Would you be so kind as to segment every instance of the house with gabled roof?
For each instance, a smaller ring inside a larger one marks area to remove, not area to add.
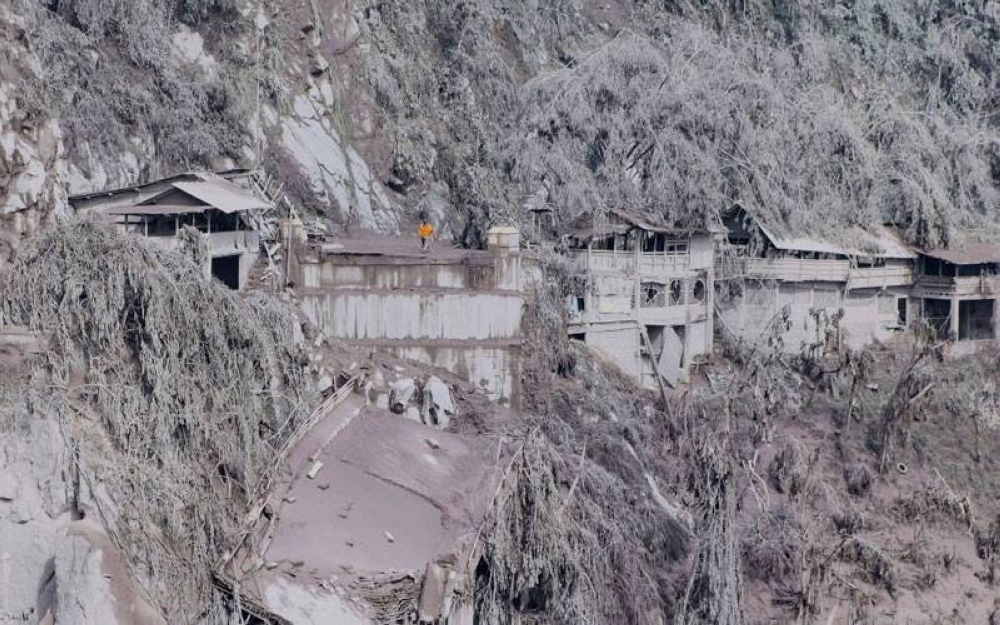
[[[939,337],[953,340],[953,354],[958,355],[968,353],[985,345],[994,345],[1000,336],[1000,321],[997,300],[1000,295],[1000,245],[985,243],[966,243],[956,242],[949,249],[919,250],[914,283],[911,294],[915,317],[921,319]]]
[[[252,185],[240,186],[239,181],[250,173],[239,170],[220,174],[202,173],[187,173],[131,187],[78,195],[70,198],[70,204],[78,214],[93,214],[116,223],[123,231],[143,236],[161,248],[174,250],[180,247],[180,235],[185,226],[201,233],[209,252],[204,269],[207,276],[213,276],[234,290],[240,290],[247,285],[251,270],[260,253],[260,215],[273,209],[272,203],[251,190]]]

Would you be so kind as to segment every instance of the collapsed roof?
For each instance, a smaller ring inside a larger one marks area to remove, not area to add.
[[[838,255],[852,257],[876,257],[896,259],[916,259],[916,253],[905,244],[894,229],[883,225],[868,230],[856,227],[845,229],[841,238],[833,239],[805,233],[794,235],[787,234],[760,219],[739,205],[735,205],[723,213],[723,218],[730,224],[730,232],[734,230],[733,224],[740,224],[736,229],[746,231],[746,221],[752,222],[775,248],[784,251],[792,251]]]
[[[608,215],[609,219],[608,223],[596,224],[592,214],[576,220],[573,227],[562,234],[583,240],[616,234],[625,234],[630,230],[637,229],[658,234],[664,234],[670,236],[685,236],[694,233],[706,233],[720,231],[718,226],[707,226],[700,228],[681,228],[656,225],[644,217],[636,213],[618,208],[609,208],[604,210]]]

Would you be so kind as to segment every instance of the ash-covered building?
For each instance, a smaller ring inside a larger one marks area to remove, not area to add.
[[[588,291],[570,299],[569,335],[583,341],[627,374],[637,379],[647,388],[657,388],[659,377],[672,385],[687,380],[691,367],[711,355],[714,333],[715,243],[721,232],[715,229],[678,229],[659,226],[625,210],[611,209],[602,215],[601,224],[590,217],[563,235],[570,256],[591,285]]]
[[[130,187],[71,196],[70,203],[77,214],[98,216],[112,221],[124,231],[142,236],[163,249],[175,250],[180,247],[180,233],[186,225],[201,233],[208,250],[208,256],[204,268],[206,276],[213,276],[234,290],[243,289],[247,284],[251,271],[260,253],[259,215],[273,209],[272,203],[253,191],[252,173],[243,169],[218,174],[206,173],[186,173]]]

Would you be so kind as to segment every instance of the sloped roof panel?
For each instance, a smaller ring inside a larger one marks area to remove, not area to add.
[[[972,243],[959,247],[948,249],[922,250],[921,254],[958,265],[967,265],[991,263],[1000,263],[1000,246],[984,243]]]
[[[194,182],[175,182],[172,186],[208,205],[216,208],[225,213],[241,212],[258,209],[265,209],[273,207],[270,203],[259,198],[238,186],[222,179],[209,179],[204,181]]]

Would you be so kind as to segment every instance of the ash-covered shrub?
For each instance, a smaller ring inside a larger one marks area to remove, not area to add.
[[[251,58],[238,57],[224,51],[216,54],[216,65],[211,72],[198,67],[179,66],[173,61],[172,40],[180,17],[195,21],[211,16],[217,34],[235,39],[250,28],[229,0],[165,3],[148,0],[69,0],[58,3],[57,10],[45,10],[24,0],[19,0],[28,16],[28,38],[41,67],[42,77],[35,89],[38,116],[59,117],[71,156],[85,162],[88,152],[113,171],[122,150],[135,150],[134,139],[149,143],[138,156],[153,170],[209,166],[212,159],[222,156],[238,158],[242,147],[250,142],[249,128],[255,108],[257,75]],[[272,38],[264,36],[261,43],[263,97],[280,97],[274,75],[281,67],[274,59]]]
[[[844,469],[844,476],[848,491],[852,496],[859,497],[865,497],[870,493],[875,477],[874,473],[866,464],[858,462]]]
[[[786,580],[799,570],[799,560],[802,547],[802,530],[793,510],[788,505],[780,505],[766,511],[754,521],[749,533],[742,537],[741,544],[744,565],[748,579],[779,582]]]
[[[314,390],[299,363],[302,340],[296,315],[262,296],[246,298],[203,276],[201,269],[180,255],[154,251],[138,238],[123,236],[106,226],[83,220],[45,231],[23,249],[0,283],[0,324],[24,325],[39,334],[48,348],[35,362],[35,377],[43,380],[51,398],[38,404],[44,414],[56,413],[75,453],[69,470],[80,476],[81,487],[93,493],[103,524],[129,561],[141,570],[140,580],[156,579],[147,589],[173,622],[187,622],[211,601],[211,572],[242,526],[248,506],[260,495],[274,470],[277,449],[315,403]]]
[[[800,443],[796,440],[789,438],[779,449],[768,467],[768,474],[771,485],[779,492],[794,497],[804,489],[807,478],[807,464],[804,458]]]
[[[841,559],[855,564],[865,576],[869,582],[882,588],[892,596],[895,596],[899,583],[899,575],[896,563],[881,547],[864,539],[853,537],[845,542],[840,552]]]

